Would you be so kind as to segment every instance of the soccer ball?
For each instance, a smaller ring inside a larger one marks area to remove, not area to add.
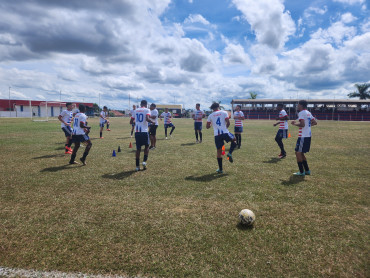
[[[252,210],[246,209],[242,209],[244,210],[240,211],[239,216],[240,223],[243,225],[249,226],[253,224],[255,220],[255,215]]]

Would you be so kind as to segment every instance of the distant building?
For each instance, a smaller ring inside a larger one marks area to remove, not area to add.
[[[183,113],[184,112],[181,104],[177,105],[171,104],[156,104],[156,108],[158,111],[163,112],[165,108],[168,108],[170,113],[172,113],[173,117],[177,118],[181,118]]]
[[[0,117],[58,117],[61,112],[66,108],[66,102],[45,101],[25,100],[18,100],[0,99]],[[93,107],[93,103],[83,103],[87,108],[86,114],[89,116],[94,116]],[[76,109],[81,102],[68,101],[74,104]]]

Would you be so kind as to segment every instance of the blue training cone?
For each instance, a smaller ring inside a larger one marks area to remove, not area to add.
[[[116,157],[116,153],[115,150],[113,150],[112,157]]]

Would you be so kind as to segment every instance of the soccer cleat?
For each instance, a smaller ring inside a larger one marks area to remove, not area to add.
[[[309,170],[310,171],[305,171],[305,175],[311,175],[311,171]]]
[[[104,139],[104,137],[100,137],[100,139]]]
[[[286,157],[286,154],[280,154],[279,157],[281,159]]]
[[[165,140],[169,139],[167,138],[169,137],[165,137]]]
[[[202,143],[202,140],[200,140],[199,143]]]
[[[80,164],[78,162],[74,161],[70,161],[69,164]]]
[[[232,154],[228,153],[227,156],[230,162],[233,163],[233,161]]]
[[[106,129],[108,131],[112,131],[110,129]]]
[[[142,162],[143,170],[145,170],[147,165],[147,163],[146,162]]]
[[[223,170],[217,169],[216,171],[217,173],[222,174],[223,172]]]
[[[137,166],[135,170],[136,172],[141,170],[140,169],[139,167],[138,167]]]
[[[196,139],[196,143],[199,143],[198,139],[197,141]]]
[[[72,151],[67,150],[69,151],[67,151],[66,149],[65,154],[72,154]]]
[[[305,176],[305,175],[304,171],[303,173],[299,172],[293,173],[294,176]]]
[[[80,158],[80,160],[85,167],[87,165],[84,159],[82,158]]]

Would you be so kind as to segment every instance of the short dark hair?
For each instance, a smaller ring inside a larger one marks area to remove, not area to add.
[[[153,103],[149,106],[156,108],[156,104]]]
[[[241,110],[241,105],[236,105],[237,108],[238,106]]]
[[[198,103],[195,105],[200,107],[200,104]]]
[[[79,108],[80,112],[85,112],[86,108],[87,107],[83,104],[79,104]]]
[[[284,107],[284,104],[280,103],[276,105],[278,106],[276,107]]]
[[[103,109],[108,109],[107,106],[104,106]]]
[[[73,104],[71,102],[67,102],[66,105],[67,108],[70,104],[71,105]]]
[[[146,100],[142,100],[141,102],[141,106],[145,106],[146,108],[147,104],[147,101]]]
[[[305,108],[307,108],[308,103],[307,102],[306,100],[299,100],[301,101],[297,102]]]
[[[219,108],[219,103],[215,102],[211,105],[210,109],[213,109],[211,110],[218,108]]]

